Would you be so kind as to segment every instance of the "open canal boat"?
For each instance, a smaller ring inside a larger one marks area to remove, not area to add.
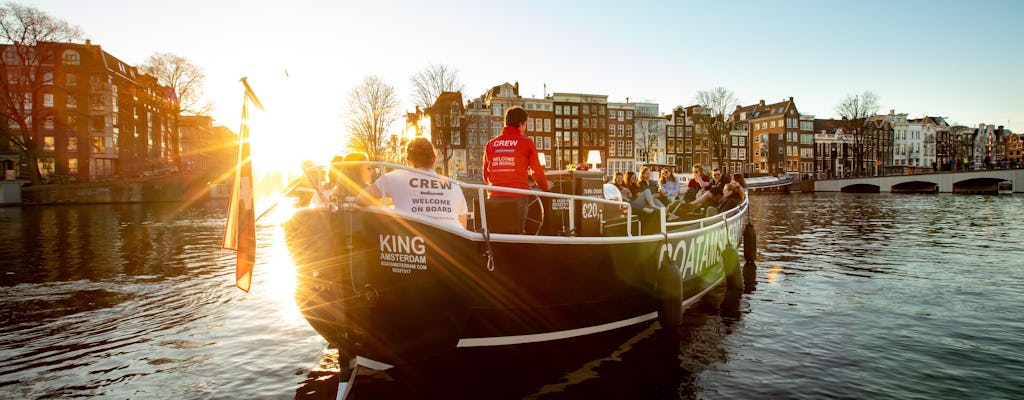
[[[459,182],[470,201],[471,222],[467,229],[414,214],[380,206],[359,207],[351,199],[331,199],[326,207],[302,208],[285,225],[286,240],[298,270],[296,299],[303,315],[317,332],[361,366],[383,369],[466,347],[504,346],[566,339],[630,326],[658,318],[664,326],[679,326],[685,308],[718,285],[741,280],[738,246],[746,235],[746,258],[753,259],[753,231],[747,220],[747,203],[721,214],[699,220],[669,221],[662,212],[635,214],[628,204],[580,194],[599,192],[600,180],[584,179],[582,172],[563,176],[554,193],[511,189]],[[536,235],[504,234],[510,212],[488,203],[486,191],[520,192],[534,197],[529,230]],[[395,164],[367,163],[383,169],[406,168]]]

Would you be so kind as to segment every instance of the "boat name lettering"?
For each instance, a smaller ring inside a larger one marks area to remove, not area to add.
[[[716,229],[694,237],[689,240],[681,240],[675,243],[666,243],[662,245],[662,250],[659,256],[659,264],[664,261],[665,257],[669,257],[674,265],[679,268],[684,279],[703,273],[714,266],[722,263],[721,252],[728,238],[725,229]]]
[[[409,186],[413,188],[419,188],[442,189],[451,189],[452,187],[451,182],[445,181],[440,181],[436,179],[428,179],[412,178],[409,182]]]
[[[724,243],[727,239],[725,229],[717,229],[694,237],[690,246],[690,251],[686,258],[686,264],[682,271],[684,276],[700,274],[706,271],[710,268],[721,263],[721,251],[724,247]]]
[[[425,252],[425,246],[423,238],[418,236],[398,235],[390,235],[380,234],[380,251],[383,253],[398,253],[423,255]]]

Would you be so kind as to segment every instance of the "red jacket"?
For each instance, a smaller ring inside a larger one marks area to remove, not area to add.
[[[548,183],[544,174],[544,168],[539,162],[535,145],[532,140],[522,134],[517,127],[506,126],[500,135],[490,140],[486,146],[483,164],[483,173],[485,182],[491,185],[529,190],[528,179],[528,167],[533,169],[533,178],[541,190],[548,190]],[[490,191],[490,197],[521,197],[525,195],[495,191]]]

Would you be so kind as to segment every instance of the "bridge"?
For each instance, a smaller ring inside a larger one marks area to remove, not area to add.
[[[905,192],[922,192],[963,193],[989,191],[995,191],[997,186],[1000,182],[1007,181],[1011,182],[1013,193],[1024,193],[1024,169],[1002,169],[956,172],[944,172],[928,174],[898,175],[822,180],[814,181],[814,190],[824,192],[872,192],[876,193]]]

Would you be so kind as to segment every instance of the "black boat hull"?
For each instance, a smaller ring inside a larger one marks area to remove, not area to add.
[[[652,320],[661,312],[680,312],[665,306],[664,290],[671,282],[683,288],[667,301],[684,307],[726,279],[727,270],[722,255],[727,249],[738,250],[746,218],[745,205],[730,217],[704,223],[709,227],[680,227],[665,234],[610,237],[565,237],[482,234],[436,224],[427,219],[377,208],[354,209],[332,212],[322,209],[300,210],[285,226],[287,241],[297,267],[296,303],[312,327],[328,341],[376,369],[411,362],[462,347],[499,346],[557,340],[610,330]],[[675,268],[672,274],[659,273],[659,268]]]

